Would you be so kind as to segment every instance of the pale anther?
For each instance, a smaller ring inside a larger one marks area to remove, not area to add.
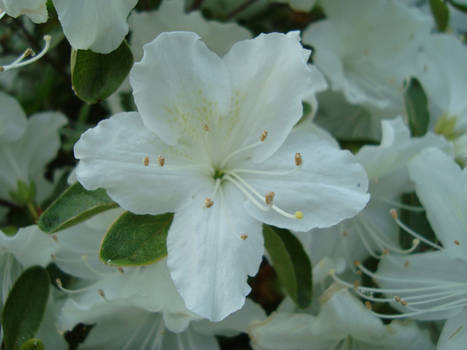
[[[260,141],[264,142],[268,135],[268,132],[265,130],[264,130],[261,135],[260,137]]]
[[[203,130],[207,132],[209,131],[209,126],[206,124],[203,125]]]
[[[124,272],[124,270],[120,265],[117,269],[119,272],[123,274]]]
[[[248,235],[244,234],[243,234],[239,237],[243,240],[246,240],[248,237]]]
[[[55,279],[57,286],[59,286],[61,289],[63,286],[62,282],[60,278],[56,278],[56,281]]]
[[[143,161],[144,166],[148,166],[149,164],[149,158],[150,157],[146,156]]]
[[[457,245],[460,245],[460,242],[457,240],[456,240],[453,242]]]
[[[396,210],[394,209],[390,209],[390,213],[392,217],[394,220],[398,220],[398,215]]]
[[[163,167],[165,164],[165,156],[164,158],[161,154],[158,158],[158,162],[159,166]]]
[[[212,207],[214,203],[213,200],[212,200],[208,197],[206,197],[204,201],[204,204],[205,208],[210,208]]]
[[[365,305],[368,310],[372,310],[372,305],[369,301],[365,301]]]
[[[274,192],[270,192],[265,195],[265,201],[266,205],[270,206],[271,205],[272,205],[274,198],[275,194]]]
[[[296,154],[295,152],[295,156],[294,158],[296,166],[301,166],[303,162],[301,154],[297,152]]]
[[[302,219],[303,217],[303,212],[299,211],[296,211],[295,214],[295,218],[298,219]]]
[[[105,294],[103,290],[102,289],[98,289],[98,293],[101,297],[105,298]]]

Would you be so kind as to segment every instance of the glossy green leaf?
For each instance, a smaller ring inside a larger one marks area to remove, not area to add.
[[[444,32],[446,29],[449,23],[449,10],[445,3],[441,0],[430,0],[429,2],[432,13],[437,25],[438,30]]]
[[[124,40],[119,48],[108,54],[99,54],[89,50],[73,50],[71,58],[72,86],[75,93],[79,98],[88,103],[96,103],[105,99],[115,92],[127,76],[133,64],[133,56],[131,50]]]
[[[109,198],[104,189],[100,189],[92,191],[87,191],[80,183],[75,183],[66,190],[48,207],[40,217],[38,221],[38,225],[41,230],[48,233],[53,233],[77,224],[97,214],[109,209],[116,208],[118,205]]]
[[[34,266],[24,271],[15,283],[7,299],[2,312],[2,325],[4,333],[5,346],[5,350],[19,350],[23,343],[33,338],[39,327],[43,318],[49,295],[49,289],[50,285],[49,276],[46,270],[39,266]]]
[[[428,102],[427,97],[421,84],[416,78],[411,78],[410,81],[405,83],[404,98],[407,117],[412,136],[419,137],[425,135],[428,129],[429,121],[430,115],[429,117]]]
[[[311,263],[300,241],[292,234],[287,230],[272,227],[265,225],[263,227],[263,234],[266,248],[272,261],[271,261],[281,284],[285,289],[287,293],[298,306],[305,309],[311,303],[312,289],[312,268]]]
[[[44,350],[45,348],[43,343],[40,339],[34,338],[33,338],[23,343],[23,344],[20,349],[21,350]]]
[[[173,214],[169,213],[155,216],[149,215],[138,215],[125,211],[109,229],[101,244],[100,257],[107,264],[119,266],[135,266],[151,264],[163,258],[167,255],[166,243],[168,231],[172,222]]]

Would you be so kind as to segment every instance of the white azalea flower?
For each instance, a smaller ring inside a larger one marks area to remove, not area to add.
[[[431,105],[431,128],[436,132],[444,136],[455,144],[456,156],[463,158],[467,158],[467,147],[464,146],[464,142],[457,140],[467,133],[467,102],[464,92],[467,88],[467,70],[463,63],[467,58],[467,49],[464,44],[454,36],[443,34],[434,34],[430,38],[420,55],[418,63],[419,65],[419,71],[418,75]]]
[[[45,167],[55,156],[60,146],[58,131],[66,122],[66,118],[61,113],[55,112],[44,112],[32,116],[26,121],[25,115],[18,103],[4,94],[0,94],[0,99],[2,106],[0,121],[0,164],[2,168],[0,175],[0,199],[13,200],[9,193],[17,191],[18,180],[28,185],[33,181],[36,186],[38,202],[46,198],[51,188],[44,177]]]
[[[342,91],[348,101],[353,104],[364,104],[383,110],[391,109],[392,113],[400,113],[403,105],[402,96],[403,81],[412,75],[416,55],[420,45],[426,40],[431,30],[432,19],[416,10],[409,8],[398,1],[374,0],[361,0],[353,1],[328,0],[321,2],[327,18],[312,24],[303,34],[303,41],[315,48],[314,62],[330,81],[331,90]],[[358,18],[357,26],[354,18]]]
[[[324,258],[331,258],[337,265],[343,258],[347,263],[347,267],[353,268],[353,261],[358,260],[362,261],[371,256],[378,258],[387,253],[409,253],[418,245],[419,237],[412,237],[415,239],[413,247],[407,250],[401,249],[398,244],[398,226],[390,214],[390,208],[405,208],[411,210],[418,210],[400,203],[400,195],[412,189],[406,164],[422,150],[428,147],[436,147],[449,149],[449,144],[442,138],[429,133],[425,136],[420,138],[412,138],[408,129],[400,117],[395,119],[381,121],[383,134],[381,144],[377,146],[368,145],[361,148],[356,155],[356,160],[366,169],[370,182],[369,190],[371,198],[366,208],[354,217],[343,221],[334,227],[323,229],[315,229],[310,232],[298,234],[308,251],[315,266]],[[332,264],[324,264],[328,269],[335,268]]]
[[[233,22],[229,23],[223,23],[204,19],[200,11],[184,12],[184,0],[164,0],[156,11],[146,12],[133,12],[130,16],[128,20],[131,32],[131,48],[136,62],[143,58],[143,45],[150,42],[158,35],[163,32],[176,31],[191,31],[197,33],[211,50],[222,56],[226,53],[235,42],[242,40],[251,38],[249,31]],[[128,79],[121,85],[120,89],[109,98],[110,109],[113,113],[122,112],[119,94],[132,91]]]
[[[0,230],[0,277],[0,308],[3,306],[13,285],[17,279],[25,269],[34,265],[47,266],[51,260],[52,255],[57,251],[58,247],[52,236],[47,235],[40,231],[36,225],[20,228],[16,235],[8,235]],[[50,296],[44,318],[36,336],[42,340],[47,348],[54,349],[66,349],[67,345],[64,339],[58,332],[55,326],[54,305],[54,300]],[[0,344],[3,339],[3,334],[0,326]]]
[[[27,15],[33,22],[38,23],[42,23],[47,21],[48,17],[47,7],[46,4],[47,0],[0,0],[0,10],[5,11],[8,15],[13,17],[17,17],[21,15]]]
[[[363,169],[355,162],[349,152],[341,151],[302,129],[290,131],[302,114],[302,96],[312,83],[306,62],[310,53],[299,46],[298,33],[262,35],[253,40],[238,42],[222,59],[207,49],[195,33],[176,32],[162,34],[145,47],[144,59],[133,68],[130,79],[139,113],[122,113],[102,122],[95,128],[85,133],[75,147],[75,155],[80,161],[77,170],[77,179],[88,189],[103,187],[123,208],[139,214],[158,214],[166,212],[176,212],[168,237],[168,266],[176,286],[189,309],[211,320],[220,320],[241,307],[250,288],[246,282],[247,276],[256,274],[263,253],[262,222],[301,231],[332,225],[357,213],[367,202],[367,179]]]
[[[55,7],[65,35],[73,48],[85,50],[89,49],[96,52],[105,54],[117,49],[123,40],[129,29],[127,21],[128,14],[135,6],[138,0],[82,0],[78,1],[72,0],[52,0]]]
[[[322,305],[320,312],[316,317],[308,314],[300,313],[275,313],[263,322],[254,323],[250,328],[250,334],[255,349],[260,350],[272,349],[295,350],[330,350],[347,349],[370,350],[378,349],[391,350],[435,349],[427,333],[420,330],[412,321],[393,321],[390,325],[385,325],[376,317],[371,314],[363,304],[346,290],[334,285],[322,295],[320,301]]]

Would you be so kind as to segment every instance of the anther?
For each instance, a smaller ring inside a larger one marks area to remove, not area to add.
[[[358,280],[354,280],[353,285],[355,289],[358,289],[360,285],[360,282]]]
[[[392,217],[394,220],[398,220],[398,215],[396,210],[394,209],[390,209],[390,213]]]
[[[365,305],[367,309],[371,311],[372,309],[372,305],[369,301],[365,301]]]
[[[268,132],[265,130],[264,130],[261,135],[260,137],[260,141],[264,142],[268,135]]]
[[[5,70],[3,66],[0,66],[0,72],[4,72],[4,70]]]
[[[105,294],[103,290],[102,289],[98,289],[98,293],[101,297],[105,299]]]
[[[30,56],[34,55],[34,51],[30,48],[29,48],[25,50],[24,54],[24,58],[26,58]]]
[[[209,131],[209,126],[206,124],[203,125],[203,130],[207,132]]]
[[[165,164],[165,156],[164,158],[161,154],[158,158],[158,162],[159,166],[163,167]]]
[[[389,251],[386,247],[384,250],[383,248],[382,255],[385,256],[389,254]]]
[[[246,240],[248,237],[249,236],[245,234],[241,234],[243,235],[240,235],[240,237],[242,240]]]
[[[297,152],[294,157],[295,162],[296,166],[301,166],[303,162],[301,154]]]
[[[149,158],[150,157],[146,156],[143,161],[144,166],[148,166],[149,164]]]
[[[52,239],[56,242],[58,242],[58,239],[56,235],[54,235],[56,234],[52,235]]]
[[[56,278],[56,280],[55,280],[57,285],[59,288],[63,288],[63,286],[62,282],[60,278]]]
[[[274,192],[270,192],[265,195],[265,201],[266,205],[271,206],[273,202],[275,194]]]
[[[116,268],[118,269],[117,270],[121,273],[123,274],[124,273],[124,269],[120,266]]]
[[[303,217],[303,212],[299,211],[296,211],[295,214],[295,218],[300,219],[304,218]]]
[[[347,231],[343,231],[342,234],[345,238],[346,237],[348,236],[348,232]]]
[[[404,267],[407,268],[408,268],[409,264],[409,262],[407,259],[404,264]]]
[[[460,243],[458,240],[456,240],[454,241],[455,245],[458,245],[459,247]]]
[[[209,208],[213,206],[214,203],[213,200],[212,200],[208,197],[206,197],[204,201],[204,204],[205,208]]]
[[[361,264],[359,260],[355,260],[353,263],[355,267],[356,266],[357,267],[361,265]]]

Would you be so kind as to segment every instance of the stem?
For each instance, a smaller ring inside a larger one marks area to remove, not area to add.
[[[38,218],[39,220],[39,215],[37,209],[35,205],[32,201],[30,201],[27,203],[27,207],[34,220],[34,222],[37,222]]]
[[[255,2],[258,0],[248,0],[236,8],[226,16],[226,19],[229,20],[231,19],[243,11]]]

